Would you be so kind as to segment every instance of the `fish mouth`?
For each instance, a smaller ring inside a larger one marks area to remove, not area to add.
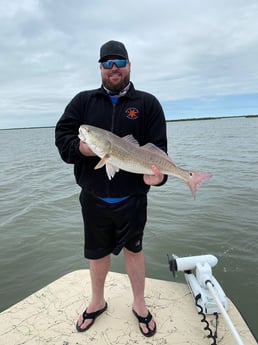
[[[84,134],[82,128],[80,126],[79,131],[79,135],[83,136],[82,135]]]
[[[89,129],[86,127],[83,128],[79,127],[79,136],[78,134],[79,139],[85,142],[86,142],[87,136],[88,131],[89,133]]]

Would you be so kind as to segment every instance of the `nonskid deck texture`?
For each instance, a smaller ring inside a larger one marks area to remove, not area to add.
[[[105,294],[108,305],[107,311],[97,318],[93,326],[87,331],[83,333],[78,333],[75,328],[75,324],[79,316],[88,305],[90,293],[90,279],[88,270],[79,270],[66,275],[28,297],[0,314],[0,345],[38,344],[73,345],[97,344],[102,345],[110,344],[133,345],[143,344],[154,345],[179,345],[183,344],[200,345],[212,344],[212,339],[207,338],[208,332],[204,330],[204,326],[194,304],[187,285],[178,283],[146,278],[146,302],[157,323],[157,333],[151,338],[146,338],[140,333],[137,321],[131,310],[132,295],[127,275],[112,272],[108,273],[105,290]],[[233,304],[229,301],[230,308],[229,315],[239,334],[244,344],[249,345],[257,344],[246,324]],[[235,341],[220,314],[219,319],[217,345],[234,345]],[[208,321],[213,321],[214,316],[207,316]],[[210,327],[214,332],[214,326]]]

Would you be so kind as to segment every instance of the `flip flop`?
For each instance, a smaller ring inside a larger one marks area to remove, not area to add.
[[[155,325],[155,326],[153,330],[149,328],[149,323],[152,319],[152,316],[150,312],[148,310],[148,315],[145,317],[143,317],[139,316],[132,308],[132,310],[134,314],[138,320],[139,324],[141,323],[145,324],[148,330],[148,331],[146,334],[139,325],[139,328],[141,332],[145,337],[149,337],[153,336],[156,332],[156,324],[154,321]]]
[[[77,321],[76,328],[78,332],[83,332],[89,329],[94,323],[96,318],[102,314],[107,308],[107,303],[105,303],[105,306],[101,309],[95,312],[89,313],[87,313],[87,308],[82,315],[83,319],[82,325],[86,319],[92,319],[92,322],[85,328],[80,328],[82,327],[78,325],[78,323]]]

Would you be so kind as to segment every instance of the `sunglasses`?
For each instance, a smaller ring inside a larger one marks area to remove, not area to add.
[[[104,69],[111,69],[113,66],[114,63],[118,68],[122,68],[126,66],[127,62],[127,60],[123,59],[111,59],[113,60],[109,60],[102,62],[101,61],[101,65],[102,65]]]

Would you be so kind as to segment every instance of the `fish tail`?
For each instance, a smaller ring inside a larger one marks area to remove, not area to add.
[[[212,174],[201,172],[197,172],[189,171],[189,176],[186,182],[188,185],[194,198],[195,198],[195,194],[198,187],[206,180],[212,177]]]

